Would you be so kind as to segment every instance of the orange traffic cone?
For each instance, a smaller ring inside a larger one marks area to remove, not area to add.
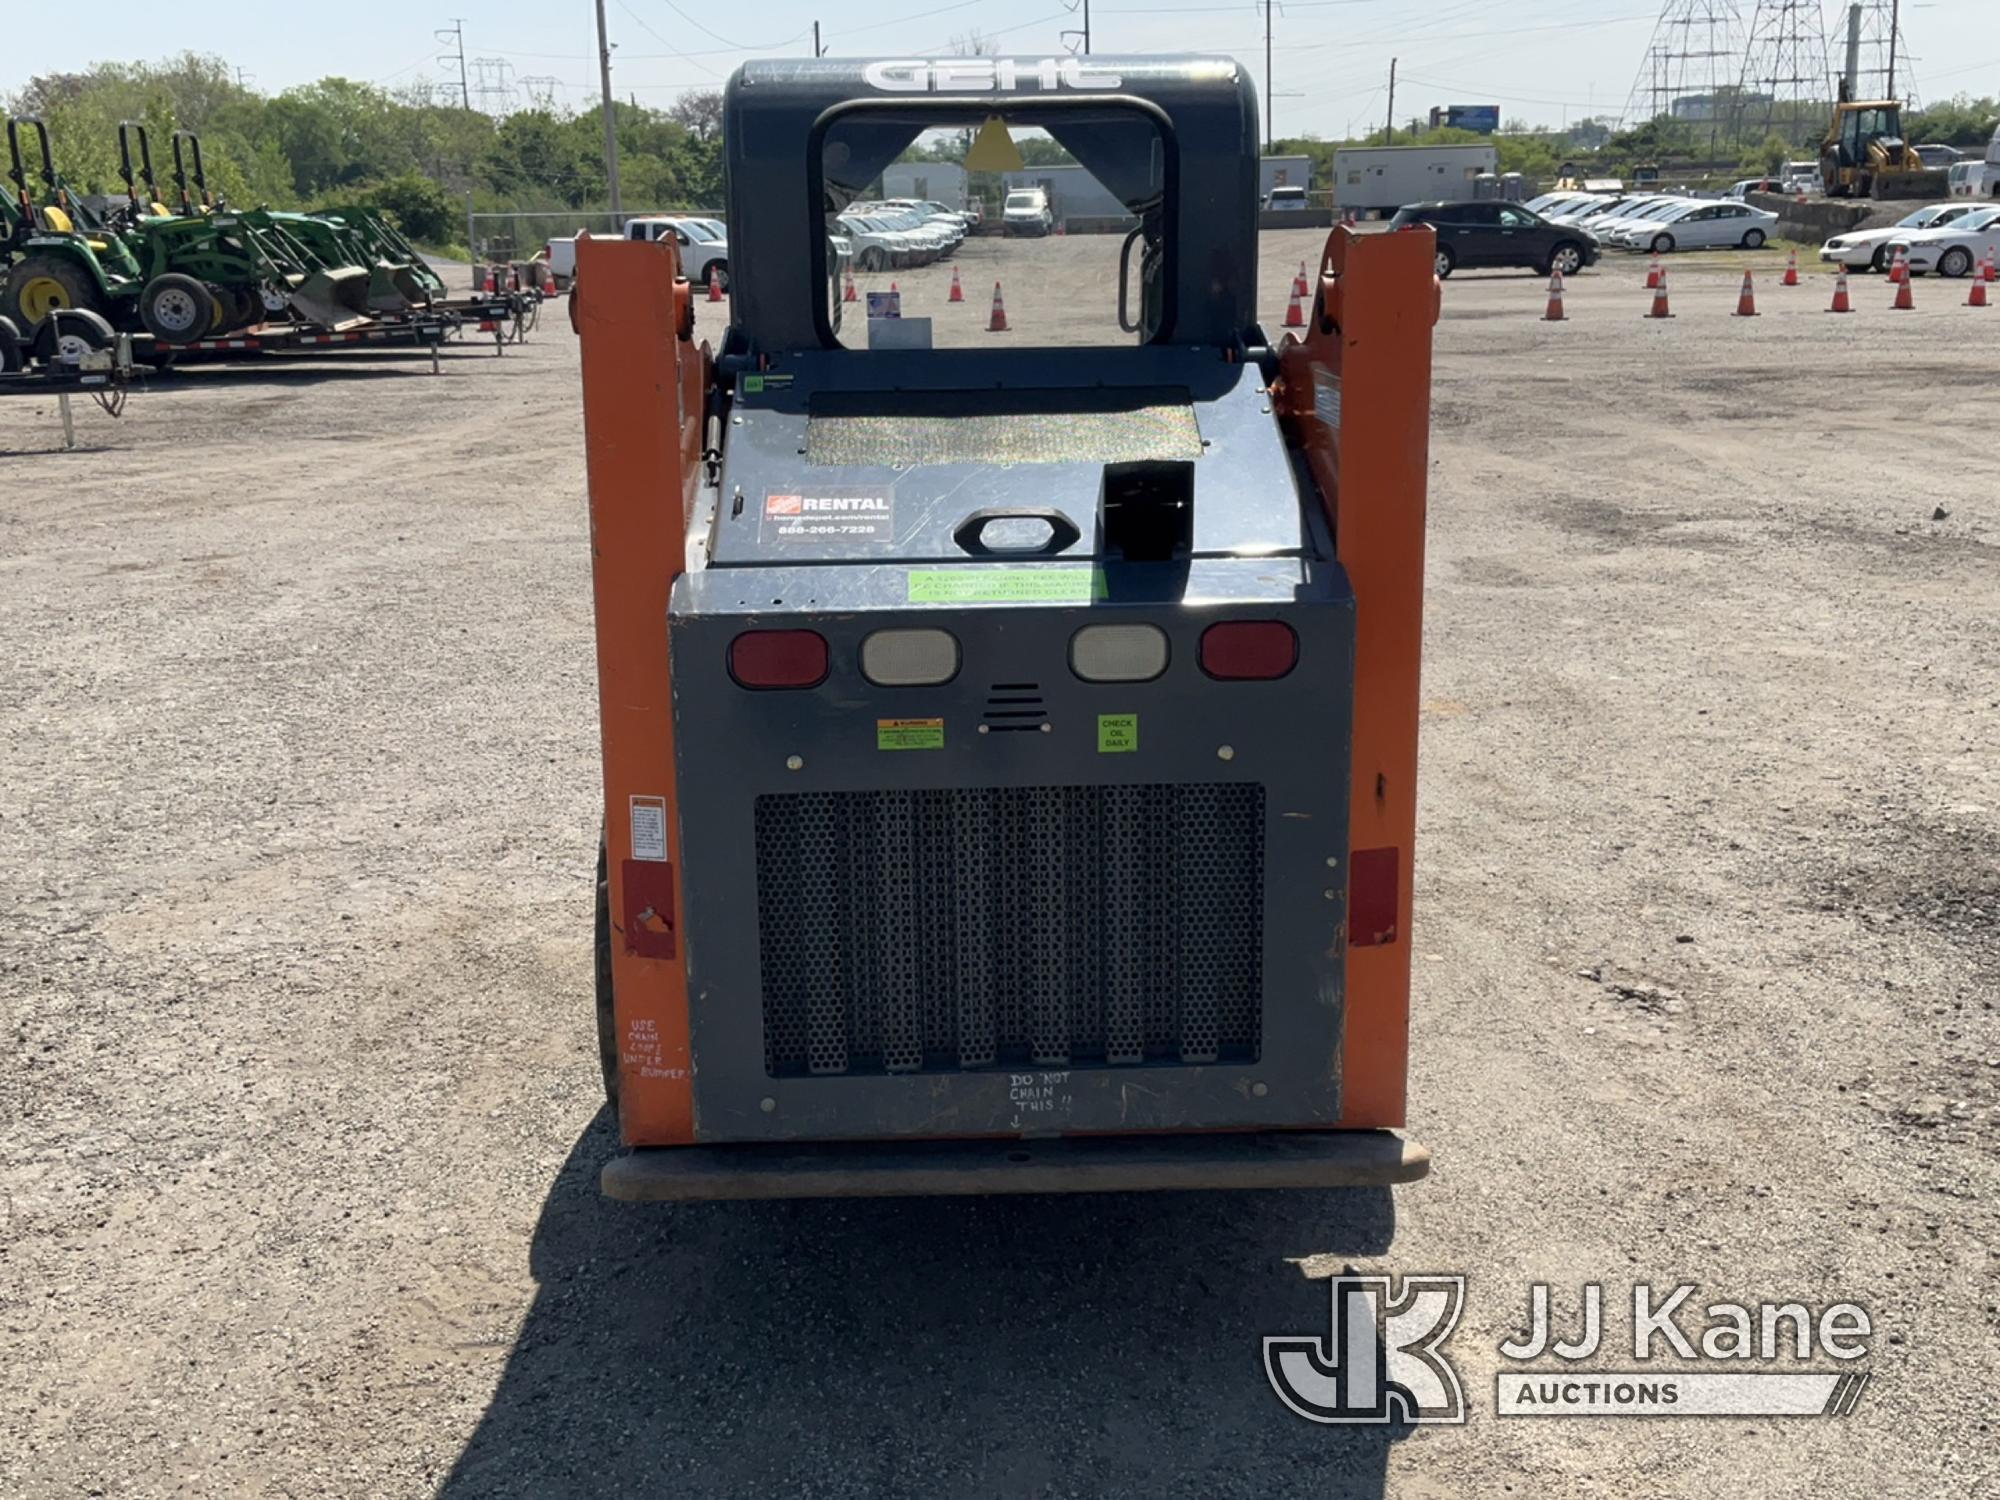
[[[1010,331],[1002,297],[1001,283],[996,279],[994,287],[989,323],[987,331],[992,332]]]
[[[1905,274],[1902,280],[1898,282],[1895,299],[1892,305],[1892,310],[1914,310],[1913,289],[1913,281],[1905,269]]]
[[[958,265],[954,263],[947,301],[953,303],[959,303],[964,301]]]
[[[1990,250],[1984,260],[1981,276],[1984,281],[1990,284],[1996,280],[1995,256]]]
[[[1832,303],[1827,311],[1835,313],[1851,313],[1853,309],[1850,300],[1845,265],[1837,266]]]
[[[889,286],[889,292],[895,295],[899,295],[899,288],[897,282],[892,279]]]
[[[1734,315],[1744,317],[1759,316],[1755,303],[1752,273],[1746,268],[1739,293],[1739,301]]]
[[[1300,297],[1309,296],[1309,290],[1306,267],[1306,263],[1302,260],[1299,265],[1299,269],[1294,279],[1294,295]]]
[[[1966,304],[1970,307],[1988,307],[1987,284],[1983,276],[1975,274],[1971,281]]]
[[[1779,285],[1788,287],[1801,285],[1798,270],[1797,251],[1794,249],[1789,252],[1787,266]]]
[[[843,301],[851,303],[859,300],[856,284],[852,274],[851,265],[846,273],[845,286]]]
[[[1295,283],[1290,294],[1283,327],[1292,328],[1301,328],[1305,326],[1305,322],[1300,291]]]
[[[1644,285],[1646,289],[1651,290],[1657,289],[1662,283],[1664,272],[1659,255],[1656,251],[1652,257]]]
[[[721,284],[717,277],[711,272],[708,278],[708,286],[707,301],[711,303],[718,303],[724,301],[724,295]]]
[[[1563,280],[1561,270],[1552,269],[1548,290],[1548,298],[1544,317],[1544,321],[1567,321],[1563,303]]]
[[[1909,274],[1907,266],[1905,251],[1898,249],[1892,260],[1890,268],[1889,277],[1891,284],[1901,284],[1907,282]]]
[[[1666,272],[1662,268],[1655,288],[1650,310],[1646,316],[1655,319],[1671,318],[1675,316],[1670,312],[1668,284]]]

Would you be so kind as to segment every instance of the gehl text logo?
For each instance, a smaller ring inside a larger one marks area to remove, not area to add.
[[[940,93],[1039,90],[1109,91],[1122,87],[1122,76],[1093,69],[1083,58],[1071,57],[1033,60],[960,57],[940,60],[888,60],[872,62],[864,66],[864,80],[872,87],[887,92],[936,92]]]
[[[1322,1424],[1409,1423],[1464,1423],[1467,1407],[1456,1371],[1439,1351],[1456,1326],[1464,1306],[1464,1276],[1413,1275],[1402,1278],[1400,1292],[1392,1296],[1392,1280],[1386,1276],[1338,1276],[1330,1281],[1331,1326],[1326,1338],[1268,1337],[1263,1340],[1266,1374],[1279,1399],[1296,1414]]]

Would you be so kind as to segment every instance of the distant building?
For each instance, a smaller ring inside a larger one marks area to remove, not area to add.
[[[1306,154],[1264,155],[1260,162],[1260,202],[1276,186],[1312,187],[1312,158]]]
[[[955,163],[914,161],[890,164],[882,173],[882,198],[906,198],[939,202],[948,208],[957,209],[965,206],[967,195],[967,174],[963,167]]]

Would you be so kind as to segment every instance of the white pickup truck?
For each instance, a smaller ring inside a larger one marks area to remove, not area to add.
[[[624,237],[636,240],[657,241],[671,234],[678,244],[681,271],[690,281],[705,285],[713,282],[726,292],[728,285],[728,246],[725,227],[720,220],[689,216],[657,216],[630,219],[625,226]]]

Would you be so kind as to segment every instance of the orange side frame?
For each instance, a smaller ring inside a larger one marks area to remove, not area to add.
[[[1441,301],[1433,269],[1434,235],[1426,230],[1360,235],[1337,226],[1328,239],[1304,339],[1286,339],[1273,401],[1293,445],[1302,450],[1329,511],[1338,557],[1347,571],[1357,605],[1350,804],[1349,914],[1342,1126],[1399,1128],[1405,1121],[1424,555],[1433,330]],[[1394,870],[1394,891],[1381,890],[1374,921],[1361,920],[1356,854],[1372,874]]]
[[[611,891],[612,961],[622,1137],[630,1146],[688,1143],[694,1136],[686,966],[667,618],[671,584],[684,571],[689,513],[699,482],[709,350],[693,342],[693,302],[671,244],[579,237],[571,319],[580,336],[605,800],[604,823]],[[662,846],[634,850],[634,826],[660,829]]]

